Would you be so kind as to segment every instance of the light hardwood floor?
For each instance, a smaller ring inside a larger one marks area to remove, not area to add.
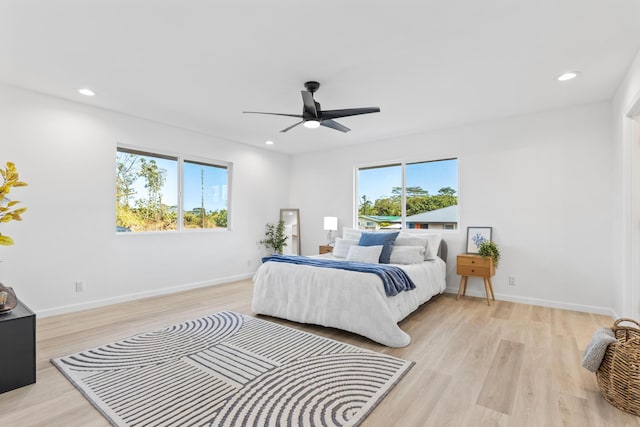
[[[263,318],[320,335],[417,362],[415,366],[366,419],[363,426],[640,426],[640,419],[620,411],[610,405],[600,396],[594,375],[580,366],[582,352],[593,332],[600,326],[611,326],[613,320],[604,316],[497,301],[490,308],[483,299],[466,297],[456,302],[455,295],[444,294],[425,304],[401,323],[401,327],[412,336],[412,343],[403,349],[388,348],[356,335],[332,329],[295,323],[267,317]],[[49,358],[61,356],[175,323],[223,310],[252,314],[250,306],[252,283],[249,280],[37,320],[37,383],[0,395],[0,426],[108,426],[107,422],[75,388],[49,362]]]

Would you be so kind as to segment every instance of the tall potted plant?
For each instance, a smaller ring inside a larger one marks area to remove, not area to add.
[[[284,221],[280,221],[276,224],[271,224],[267,223],[265,231],[265,239],[261,240],[260,243],[265,245],[268,248],[273,248],[275,253],[282,254],[284,246],[287,246],[286,241],[287,237],[284,231]]]
[[[0,223],[4,223],[12,221],[21,221],[22,219],[21,214],[25,212],[27,208],[15,208],[20,202],[16,200],[13,201],[7,198],[7,196],[13,187],[17,187],[28,186],[25,182],[19,181],[19,176],[14,163],[8,161],[5,168],[0,168],[0,175],[2,179],[2,185],[0,185]],[[0,245],[8,246],[15,244],[11,237],[0,234]]]
[[[20,187],[27,186],[27,184],[19,180],[19,175],[14,163],[8,161],[4,168],[0,167],[0,175],[1,179],[0,192],[0,223],[6,223],[12,221],[22,221],[21,215],[27,210],[23,207],[16,207],[20,202],[16,200],[10,200],[7,196],[13,187]],[[17,304],[17,300],[15,293],[11,287],[6,287],[0,283],[0,314],[9,313]],[[9,236],[0,234],[0,245],[5,246],[9,246],[14,244],[13,239]]]

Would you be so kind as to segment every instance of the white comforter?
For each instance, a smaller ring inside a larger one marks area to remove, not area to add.
[[[252,309],[255,313],[277,317],[299,322],[333,327],[359,334],[390,347],[402,347],[408,345],[411,340],[410,336],[400,329],[397,323],[435,295],[443,292],[446,286],[445,276],[447,267],[440,258],[422,263],[409,265],[399,265],[411,278],[416,286],[415,290],[402,292],[392,297],[386,297],[381,279],[374,274],[273,262],[267,262],[260,267],[254,276],[254,287]],[[319,257],[339,260],[329,253]]]

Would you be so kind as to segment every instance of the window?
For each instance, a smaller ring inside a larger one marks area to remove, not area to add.
[[[122,232],[135,231],[152,231],[177,230],[178,164],[178,158],[130,150],[118,149],[116,167],[116,231]]]
[[[396,227],[400,224],[402,216],[402,208],[400,192],[402,185],[402,164],[393,164],[377,167],[366,167],[358,169],[358,183],[359,187],[358,196],[358,229],[375,230]]]
[[[228,185],[230,164],[213,161],[204,161],[119,147],[117,151],[116,166],[116,232],[170,231],[175,230],[228,228]]]
[[[458,185],[457,158],[433,161],[395,164],[361,168],[357,169],[357,215],[359,228],[376,229],[398,229],[402,228],[417,229],[456,230],[458,221],[457,206],[457,191]],[[374,227],[369,227],[369,222],[375,223]]]
[[[183,224],[184,228],[206,228],[227,227],[227,167],[191,161],[184,161],[183,165],[184,199],[184,209]]]

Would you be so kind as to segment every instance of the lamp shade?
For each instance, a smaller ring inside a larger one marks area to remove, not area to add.
[[[336,217],[324,217],[324,230],[333,231],[339,230],[338,229],[338,218]]]

